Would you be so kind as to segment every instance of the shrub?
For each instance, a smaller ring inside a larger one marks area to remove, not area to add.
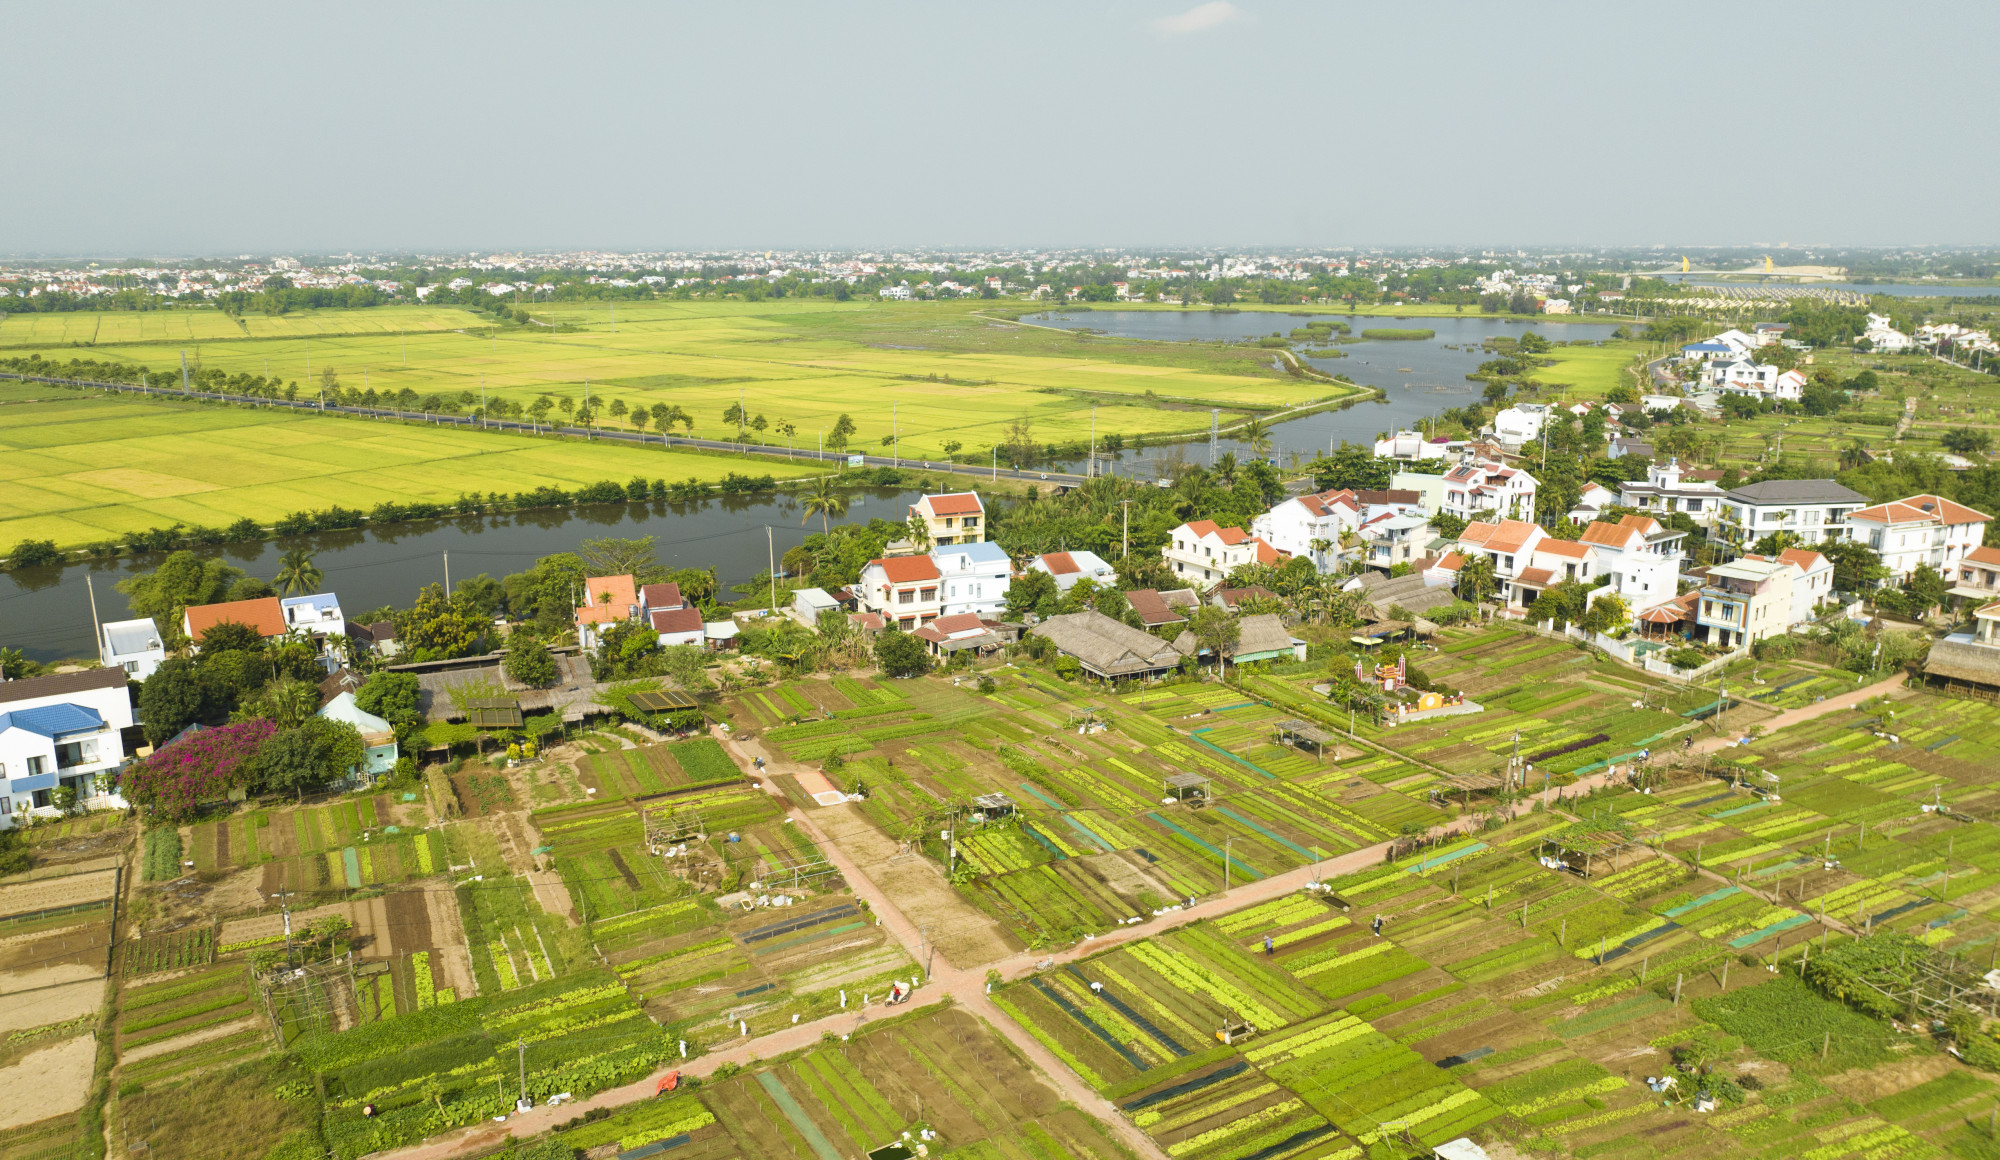
[[[65,554],[58,550],[53,540],[30,540],[24,539],[18,543],[9,554],[9,564],[14,567],[33,567],[61,563]]]
[[[192,816],[201,804],[226,796],[227,791],[246,783],[252,770],[252,761],[278,729],[270,720],[258,719],[197,732],[163,749],[119,774],[119,792],[160,820],[178,822]]]

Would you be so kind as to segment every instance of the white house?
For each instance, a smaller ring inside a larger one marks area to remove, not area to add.
[[[1364,560],[1368,566],[1388,570],[1398,565],[1413,564],[1424,556],[1434,533],[1428,519],[1420,513],[1409,514],[1385,513],[1361,525],[1359,532],[1364,544]]]
[[[1773,562],[1790,565],[1798,571],[1790,577],[1792,604],[1790,612],[1790,627],[1810,622],[1816,615],[1820,607],[1833,602],[1833,564],[1820,553],[1798,548],[1788,548],[1778,555]],[[1746,555],[1741,559],[1753,562],[1766,561],[1770,558],[1756,555]]]
[[[927,555],[878,558],[864,566],[859,583],[852,588],[863,610],[876,613],[906,630],[911,630],[943,614],[942,576],[933,559]]]
[[[1927,565],[1948,578],[1967,554],[1982,544],[1985,527],[1992,517],[1937,495],[1918,495],[1853,511],[1846,516],[1848,538],[1875,551],[1890,571],[1892,583],[1906,581],[1918,566]]]
[[[1434,442],[1426,439],[1421,433],[1407,430],[1398,430],[1389,437],[1375,441],[1373,455],[1377,458],[1388,458],[1404,460],[1441,459],[1447,454],[1448,440],[1440,439]]]
[[[1570,520],[1580,524],[1588,524],[1597,519],[1604,509],[1618,502],[1618,494],[1600,484],[1590,481],[1583,489],[1576,505],[1566,514]]]
[[[101,664],[108,667],[120,667],[133,678],[144,681],[166,658],[167,654],[159,631],[151,617],[106,623],[101,627],[99,647]]]
[[[1868,505],[1868,498],[1829,479],[1808,480],[1770,480],[1746,485],[1724,492],[1715,528],[1716,537],[1742,551],[1758,540],[1780,531],[1791,532],[1808,545],[1831,539],[1845,539],[1848,516]]]
[[[1281,558],[1281,552],[1268,542],[1237,527],[1220,528],[1211,520],[1198,520],[1185,523],[1175,529],[1162,551],[1164,562],[1176,575],[1190,580],[1217,581],[1225,579],[1235,568],[1251,563],[1276,564]]]
[[[346,625],[337,595],[329,592],[283,598],[279,602],[287,630],[296,633],[306,633],[323,639],[346,635]]]
[[[1435,514],[1443,510],[1445,486],[1443,475],[1409,471],[1398,471],[1391,476],[1390,487],[1391,491],[1412,491],[1418,494],[1418,508],[1428,514]]]
[[[1494,418],[1491,430],[1497,440],[1511,450],[1539,439],[1548,417],[1549,406],[1537,403],[1518,403],[1500,411]]]
[[[319,710],[319,717],[344,722],[354,727],[360,735],[365,748],[364,760],[360,767],[348,771],[350,775],[365,774],[371,777],[392,773],[398,758],[398,744],[393,729],[386,720],[360,709],[352,691],[342,691]]]
[[[1649,394],[1641,396],[1641,405],[1647,413],[1662,413],[1670,411],[1682,404],[1683,400],[1680,396],[1668,395]]]
[[[126,808],[126,801],[113,790],[108,777],[126,761],[122,732],[135,724],[127,672],[121,667],[105,668],[0,682],[0,794],[0,828],[9,827],[28,814],[56,815],[53,792],[61,786],[76,790],[78,802],[89,809]]]
[[[1620,483],[1618,501],[1622,505],[1658,515],[1675,512],[1686,513],[1698,526],[1709,527],[1720,514],[1724,493],[1715,483],[1703,480],[1686,480],[1676,458],[1669,458],[1666,463],[1651,463],[1645,481],[1625,481]]]
[[[1647,516],[1627,515],[1616,523],[1592,522],[1584,531],[1579,541],[1591,547],[1597,558],[1597,575],[1610,575],[1610,586],[1635,615],[1677,597],[1684,533],[1665,529],[1659,522]]]
[[[1066,593],[1079,582],[1087,578],[1102,587],[1114,584],[1116,575],[1115,569],[1095,553],[1083,550],[1048,553],[1034,557],[1028,563],[1027,570],[1045,573],[1053,577],[1060,592]]]
[[[1442,511],[1457,518],[1470,520],[1484,512],[1507,518],[1532,518],[1535,510],[1536,480],[1524,470],[1481,459],[1466,459],[1443,475]]]
[[[910,517],[924,522],[934,546],[982,542],[988,537],[983,503],[976,492],[963,492],[923,496],[909,508]]]
[[[1738,394],[1773,400],[1796,400],[1800,398],[1805,384],[1805,376],[1797,371],[1782,371],[1774,365],[1757,363],[1749,359],[1717,360],[1709,364],[1705,377],[1708,388],[1726,394]]]
[[[1697,604],[1696,629],[1707,642],[1736,649],[1762,638],[1787,633],[1792,626],[1792,584],[1801,571],[1789,562],[1747,558],[1711,568]]]
[[[1354,492],[1342,490],[1288,497],[1252,521],[1252,532],[1280,551],[1310,558],[1319,572],[1326,573],[1336,566],[1339,541],[1344,534],[1354,531],[1362,520],[1361,506]],[[1316,544],[1329,545],[1321,549]]]
[[[1533,604],[1542,592],[1555,585],[1568,582],[1591,583],[1596,560],[1590,546],[1579,542],[1562,540],[1544,535],[1536,539],[1525,557],[1525,566],[1518,566],[1506,588],[1510,605],[1524,608]]]
[[[1890,317],[1871,313],[1866,317],[1866,327],[1863,334],[1856,340],[1857,345],[1865,342],[1872,351],[1886,353],[1899,353],[1913,349],[1916,344],[1911,337],[1895,329]]]
[[[645,615],[650,627],[657,635],[659,647],[703,646],[707,637],[702,611],[698,607],[684,606],[676,608],[659,608],[651,610]]]
[[[971,614],[983,617],[997,616],[1004,605],[1011,574],[1011,562],[1005,551],[996,544],[982,541],[935,548],[930,554],[939,572],[943,591],[943,616]]]

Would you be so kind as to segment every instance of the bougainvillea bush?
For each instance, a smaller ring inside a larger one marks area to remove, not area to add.
[[[252,760],[278,727],[270,720],[258,719],[195,732],[127,768],[121,775],[119,789],[128,801],[144,807],[153,818],[176,823],[193,816],[201,804],[224,797],[229,790],[248,783]]]

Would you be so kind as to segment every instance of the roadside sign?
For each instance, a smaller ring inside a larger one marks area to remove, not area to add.
[[[860,454],[851,454],[847,457],[846,466],[852,468],[858,468],[864,466],[864,455]]]

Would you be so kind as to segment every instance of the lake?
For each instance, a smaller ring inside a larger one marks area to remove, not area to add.
[[[323,588],[339,595],[344,612],[351,617],[386,604],[408,607],[424,584],[444,581],[447,552],[452,583],[483,573],[498,579],[531,566],[537,558],[575,549],[587,538],[656,536],[661,562],[671,568],[715,566],[723,586],[745,582],[768,567],[766,526],[778,559],[820,526],[817,518],[803,526],[797,497],[780,495],[542,510],[406,524],[380,530],[352,530],[201,550],[200,555],[222,557],[250,574],[267,579],[276,574],[280,554],[294,547],[308,547],[325,575]],[[94,585],[98,614],[104,622],[129,618],[128,604],[114,586],[120,579],[156,568],[163,556],[149,553],[93,563],[0,572],[0,645],[17,648],[38,662],[95,654],[87,576]],[[901,523],[921,492],[893,487],[852,491],[847,521],[861,522],[878,515]]]

